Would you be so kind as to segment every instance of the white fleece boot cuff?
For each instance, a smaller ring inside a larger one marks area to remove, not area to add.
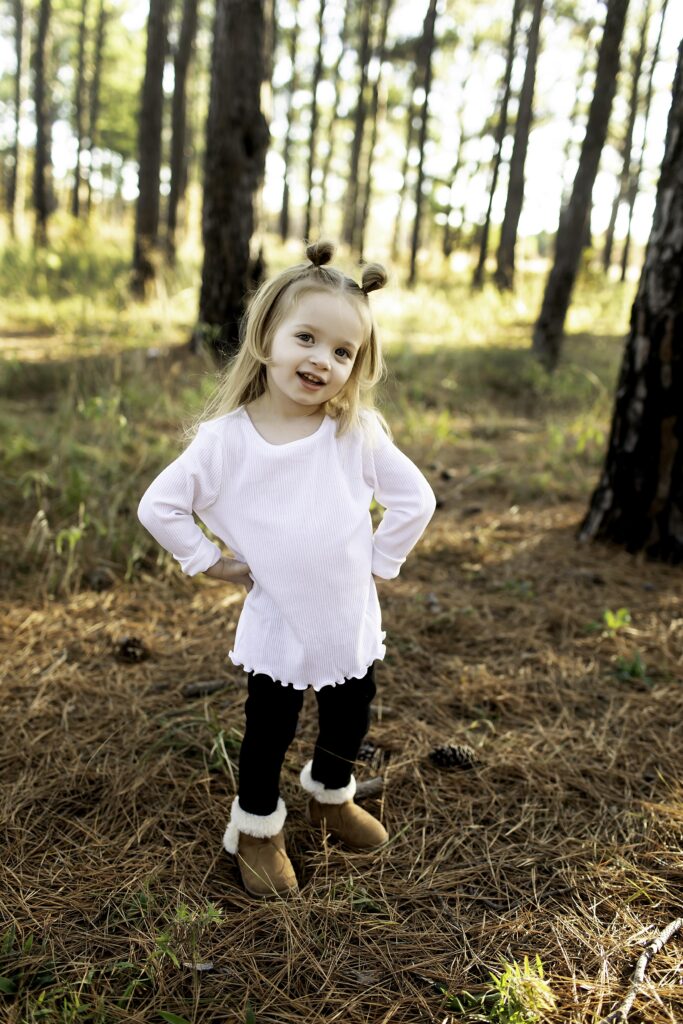
[[[268,815],[259,815],[243,811],[239,804],[239,798],[235,797],[231,806],[231,816],[223,838],[224,849],[231,854],[237,854],[240,832],[260,839],[277,835],[283,828],[286,816],[286,806],[282,798],[278,798],[278,803],[275,811]]]
[[[313,779],[311,773],[312,761],[309,761],[304,767],[300,775],[301,784],[304,790],[311,794],[322,804],[342,804],[352,799],[356,791],[356,781],[353,775],[347,786],[335,789],[328,789],[321,783]]]

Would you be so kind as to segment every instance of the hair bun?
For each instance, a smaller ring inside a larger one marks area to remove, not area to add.
[[[306,256],[314,266],[320,267],[330,262],[335,252],[335,247],[330,241],[318,241],[307,246],[306,251]]]
[[[387,272],[383,266],[375,263],[365,265],[362,274],[362,282],[361,286],[362,290],[366,295],[375,290],[381,289],[386,285],[388,278]]]

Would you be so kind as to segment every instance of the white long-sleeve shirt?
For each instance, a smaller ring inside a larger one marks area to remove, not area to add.
[[[197,525],[194,514],[249,567],[254,584],[246,597],[229,657],[234,663],[300,689],[341,683],[348,678],[362,678],[373,661],[385,657],[380,609],[373,575],[393,579],[434,513],[435,495],[417,467],[393,444],[371,413],[364,413],[364,427],[337,437],[335,420],[326,416],[315,434],[283,444],[270,444],[258,432],[243,408],[201,425],[190,446],[153,481],[139,504],[138,517],[155,539],[175,556],[184,572],[192,576],[215,564],[222,552]],[[374,535],[369,509],[373,495],[386,511]]]

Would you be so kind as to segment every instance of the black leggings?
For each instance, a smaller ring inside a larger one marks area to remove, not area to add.
[[[286,752],[294,737],[305,691],[282,685],[263,674],[248,673],[248,696],[245,704],[246,726],[239,757],[239,805],[243,811],[267,816],[277,808],[280,772]],[[373,665],[364,677],[347,679],[343,684],[326,686],[315,692],[319,715],[319,731],[315,747],[311,772],[313,779],[330,789],[344,788],[350,781],[354,763],[363,739],[369,727],[371,702],[376,693]]]

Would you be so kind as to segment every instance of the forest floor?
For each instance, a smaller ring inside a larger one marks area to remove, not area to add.
[[[380,585],[388,654],[377,670],[378,698],[358,781],[382,776],[382,793],[363,802],[388,828],[392,841],[377,855],[351,854],[307,825],[297,776],[315,741],[314,702],[307,700],[283,773],[288,847],[302,887],[297,898],[261,902],[248,898],[221,841],[234,788],[242,726],[243,676],[226,658],[243,598],[243,591],[206,579],[186,579],[134,523],[134,498],[177,444],[178,412],[204,389],[196,359],[180,348],[136,350],[111,358],[29,359],[4,364],[1,472],[9,496],[0,513],[0,542],[5,573],[0,601],[3,633],[0,821],[4,850],[0,871],[0,1020],[11,1022],[303,1022],[597,1022],[623,999],[642,948],[681,913],[683,817],[680,723],[683,716],[683,600],[680,571],[602,545],[580,545],[574,537],[599,470],[620,346],[616,338],[576,332],[570,341],[564,368],[550,385],[516,349],[495,336],[484,352],[391,338],[385,410],[401,447],[424,469],[440,500],[434,520],[397,580]],[[677,933],[652,960],[629,1020],[669,1024],[683,1019],[682,933]],[[467,745],[475,752],[471,768],[437,768],[428,753],[443,744]]]

